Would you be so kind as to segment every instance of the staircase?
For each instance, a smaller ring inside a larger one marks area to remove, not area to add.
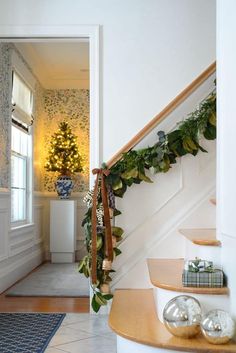
[[[217,238],[216,229],[212,227],[215,222],[214,216],[216,201],[212,196],[215,185],[210,180],[209,175],[215,174],[214,167],[207,171],[204,164],[213,160],[211,154],[206,161],[201,162],[192,175],[188,171],[192,169],[193,164],[187,165],[186,172],[183,177],[186,191],[181,185],[177,193],[171,190],[176,175],[170,176],[169,187],[162,184],[163,190],[169,192],[168,200],[163,202],[147,220],[147,216],[150,212],[145,210],[145,198],[142,199],[143,212],[139,206],[136,198],[132,195],[133,204],[129,205],[130,211],[125,212],[126,216],[122,218],[122,223],[127,225],[128,235],[121,244],[122,254],[115,264],[117,272],[113,279],[114,296],[109,318],[109,325],[117,335],[117,353],[154,353],[195,352],[209,353],[216,352],[221,353],[236,352],[236,342],[232,341],[225,345],[211,345],[200,335],[192,339],[183,339],[172,336],[164,326],[162,316],[165,305],[174,297],[182,294],[191,295],[200,301],[204,313],[210,310],[219,308],[230,311],[228,287],[218,288],[208,288],[186,287],[182,286],[182,273],[185,260],[197,258],[212,260],[215,266],[221,266],[221,243]],[[207,180],[204,191],[200,194],[201,188],[195,187],[194,198],[188,199],[188,193],[190,189],[186,188],[186,179],[196,177],[193,182],[196,187],[199,178],[203,178],[199,185],[204,184],[203,180]],[[168,223],[169,228],[162,225],[164,219],[169,219],[166,209],[166,204],[176,213],[173,225],[170,221],[163,223]],[[170,251],[170,257],[166,256],[166,248],[171,242],[176,248],[176,252]],[[199,221],[199,226],[190,226],[184,221],[188,217],[196,223]],[[132,213],[134,209],[139,213],[139,223],[135,223]],[[197,210],[205,203],[207,204],[202,213]],[[161,231],[158,237],[154,232],[155,227]],[[127,144],[126,148],[133,148],[133,143],[131,139],[131,145]],[[148,133],[153,130],[153,126],[148,126]],[[114,156],[115,161],[119,158],[120,152]],[[140,241],[146,229],[145,240]],[[145,196],[149,192],[143,185]],[[200,220],[201,217],[205,219],[209,218],[210,222]],[[142,145],[141,132],[138,142]],[[173,236],[173,228],[179,234]],[[183,205],[185,209],[184,213],[179,206]],[[186,200],[184,206],[182,200]],[[123,204],[119,207],[123,210]],[[167,128],[171,129],[171,124]]]
[[[225,345],[219,345],[215,346],[209,343],[200,335],[192,339],[183,339],[172,336],[164,326],[162,316],[163,310],[168,301],[179,295],[184,294],[193,296],[200,301],[203,312],[218,308],[229,311],[229,291],[227,287],[219,288],[182,287],[182,272],[184,264],[184,259],[167,259],[153,258],[147,260],[150,281],[153,287],[152,289],[119,289],[115,291],[109,319],[110,326],[117,335],[117,353],[144,353],[165,352],[169,353],[180,352],[194,352],[211,353],[216,352],[220,353],[231,352],[236,352],[236,342],[231,342]],[[193,252],[203,256],[200,258],[216,260],[216,255],[220,250],[221,243],[216,237],[216,233],[214,229],[181,229],[179,230],[185,239],[186,245],[186,250],[185,259],[192,258]]]

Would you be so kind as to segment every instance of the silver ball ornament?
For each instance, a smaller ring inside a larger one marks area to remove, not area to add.
[[[234,322],[228,313],[222,310],[213,310],[207,313],[203,318],[201,322],[201,330],[204,336],[209,343],[216,344],[224,344],[228,342],[234,335],[235,329],[235,324]]]
[[[181,295],[174,298],[167,303],[163,311],[163,317],[164,323],[168,331],[175,336],[183,338],[190,338],[195,336],[200,333],[201,311],[201,307],[199,302],[193,297],[185,295]]]

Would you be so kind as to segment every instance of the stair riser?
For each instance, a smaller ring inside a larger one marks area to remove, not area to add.
[[[219,267],[221,266],[221,247],[217,246],[211,246],[197,245],[188,240],[186,240],[185,245],[185,259],[187,260],[191,259],[195,259],[195,257],[205,260],[213,261],[214,265],[214,266]]]
[[[176,353],[177,351],[176,350],[172,350],[155,347],[150,346],[138,343],[124,338],[118,335],[117,336],[117,353]],[[186,353],[187,351],[179,351],[178,352],[183,353]]]
[[[161,322],[163,322],[163,316],[162,318],[164,308],[167,303],[173,298],[180,295],[189,295],[196,298],[200,303],[202,308],[203,314],[204,314],[211,310],[216,309],[222,309],[228,311],[229,311],[229,296],[225,295],[218,295],[202,294],[188,293],[172,291],[167,290],[160,288],[155,288],[154,291],[154,295],[157,313],[158,317]]]

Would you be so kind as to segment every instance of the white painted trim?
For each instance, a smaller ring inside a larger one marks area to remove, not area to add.
[[[1,224],[1,229],[2,237],[5,238],[5,242],[4,251],[2,255],[0,255],[0,262],[8,258],[9,239],[8,234],[8,223],[9,225],[8,218],[8,208],[4,207],[5,208],[1,207],[0,210],[0,214],[5,214],[4,224]]]
[[[100,133],[101,131],[99,118],[100,112],[100,101],[99,92],[100,88],[99,77],[100,68],[99,57],[99,25],[63,25],[59,26],[31,25],[12,26],[6,25],[0,25],[0,38],[2,42],[7,42],[11,41],[18,42],[49,42],[53,41],[62,42],[75,42],[85,38],[89,38],[90,48],[90,170],[101,165],[100,152]],[[90,172],[90,189],[93,185],[94,181],[94,176]]]
[[[34,191],[34,196],[37,198],[44,198],[59,199],[58,196],[56,192],[40,191]],[[86,194],[86,192],[75,192],[74,194],[73,192],[70,199],[79,198],[84,198]]]
[[[179,184],[177,189],[153,212],[145,219],[145,222],[148,222],[153,216],[159,212],[175,197],[182,191],[184,187],[183,172],[183,167],[180,159],[179,158],[178,163],[180,166],[179,176],[175,176],[179,178]],[[141,224],[139,222],[128,234],[127,233],[125,237],[119,244],[119,248],[121,245],[124,246],[128,239],[133,234],[140,228]]]
[[[176,350],[172,350],[166,349],[162,347],[156,347],[143,344],[127,339],[118,335],[117,336],[117,353],[165,353],[176,353]],[[179,353],[187,353],[186,349],[185,352],[181,351],[178,350]]]
[[[11,259],[11,263],[7,266],[5,267],[1,266],[0,271],[0,293],[4,291],[16,282],[29,273],[42,262],[42,251],[38,249],[31,252],[32,253],[26,255],[18,260],[14,262],[14,258]]]
[[[12,237],[17,236],[21,234],[25,234],[25,232],[33,231],[34,229],[35,224],[33,223],[28,223],[30,224],[26,224],[16,227],[12,227],[10,231]]]

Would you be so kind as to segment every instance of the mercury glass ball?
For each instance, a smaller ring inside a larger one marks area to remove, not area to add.
[[[199,302],[193,297],[185,295],[181,295],[174,298],[167,303],[163,311],[163,317],[164,323],[168,331],[175,336],[183,338],[190,338],[196,336],[200,332],[201,312],[201,307]]]
[[[207,341],[213,344],[224,344],[228,342],[234,335],[235,329],[235,324],[234,322],[228,313],[222,310],[213,310],[209,312],[203,317],[203,318],[201,322],[201,330],[203,334]]]

